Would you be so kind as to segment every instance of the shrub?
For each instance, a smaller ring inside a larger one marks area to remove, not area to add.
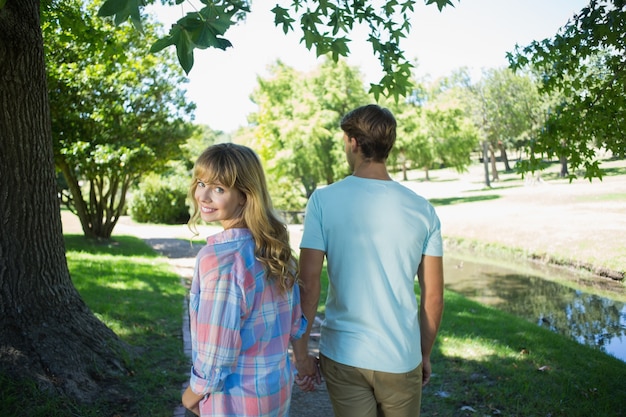
[[[186,197],[188,185],[187,178],[183,176],[160,176],[153,174],[149,174],[144,179],[134,193],[130,202],[129,207],[130,216],[134,221],[142,223],[179,224],[185,224],[189,219],[189,209],[186,203]]]

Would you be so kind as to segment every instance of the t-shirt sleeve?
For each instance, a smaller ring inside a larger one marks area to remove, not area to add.
[[[430,206],[431,213],[431,217],[432,221],[430,227],[427,240],[425,241],[423,250],[423,254],[429,256],[434,256],[439,257],[443,256],[443,244],[441,230],[441,225],[440,220],[433,207]]]
[[[305,212],[304,227],[303,235],[300,244],[300,248],[313,249],[326,252],[326,243],[322,225],[322,213],[320,208],[320,204],[317,191],[311,196],[307,204]]]

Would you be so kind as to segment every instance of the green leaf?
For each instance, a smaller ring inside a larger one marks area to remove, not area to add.
[[[350,51],[347,45],[350,40],[344,37],[333,40],[331,47],[334,62],[338,60],[339,55],[347,57]]]
[[[281,25],[285,34],[292,30],[293,30],[293,24],[295,21],[289,14],[288,10],[281,7],[278,5],[271,10],[275,15],[274,19],[274,23],[277,27]]]
[[[187,31],[181,29],[181,34],[177,40],[176,44],[177,52],[177,56],[182,67],[186,74],[189,74],[193,66],[194,62],[194,58],[193,53],[194,45]]]
[[[139,6],[141,0],[131,0],[133,1],[128,3],[130,6],[132,2],[132,7],[130,9],[130,15],[131,21],[133,25],[139,32],[143,33],[143,27],[140,13]]]
[[[170,36],[166,36],[168,37],[158,39],[156,42],[154,42],[150,49],[151,54],[152,53],[156,53],[170,46],[176,44]]]
[[[99,10],[98,13],[99,16],[104,17],[112,16],[125,9],[127,5],[131,0],[106,0]]]
[[[426,5],[430,5],[431,4],[436,3],[439,10],[439,11],[443,10],[443,8],[449,5],[450,6],[454,7],[454,5],[451,0],[426,0]]]
[[[7,1],[8,0],[0,0],[0,9],[2,9],[5,5]]]
[[[102,17],[114,16],[114,21],[117,26],[121,24],[130,18],[131,22],[139,32],[143,32],[143,27],[141,22],[141,18],[139,8],[141,0],[106,0],[98,12],[98,15]]]

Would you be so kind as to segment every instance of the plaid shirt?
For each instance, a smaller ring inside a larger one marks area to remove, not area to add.
[[[255,244],[249,229],[229,229],[207,238],[207,243],[198,254],[190,292],[190,329],[192,344],[192,364],[190,387],[195,393],[209,395],[200,402],[201,416],[288,416],[293,378],[288,351],[290,337],[298,338],[303,334],[307,323],[301,311],[299,289],[297,285],[283,295],[272,282],[267,280],[263,265],[255,257]]]

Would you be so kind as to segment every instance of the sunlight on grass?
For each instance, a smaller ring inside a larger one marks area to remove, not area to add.
[[[141,282],[123,282],[118,281],[114,282],[110,282],[102,285],[113,289],[128,290],[132,289],[139,290],[148,290],[150,289],[147,283]]]
[[[95,312],[93,314],[109,328],[114,331],[117,335],[123,338],[130,334],[129,330],[124,323],[120,320],[116,320],[111,317],[107,314],[102,314]]]
[[[445,337],[441,342],[441,351],[443,355],[453,357],[451,356],[456,356],[477,361],[485,361],[489,360],[494,356],[499,356],[499,349],[492,343],[483,342],[481,339],[471,338],[465,338]]]

